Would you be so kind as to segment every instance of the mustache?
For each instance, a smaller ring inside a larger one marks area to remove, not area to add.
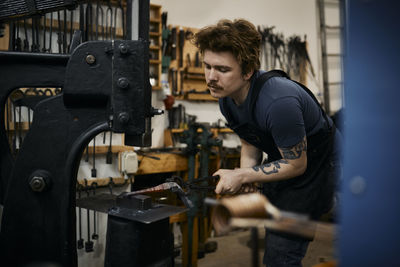
[[[208,87],[212,87],[218,90],[222,90],[224,88],[218,85],[214,82],[210,82],[208,83],[207,84]]]

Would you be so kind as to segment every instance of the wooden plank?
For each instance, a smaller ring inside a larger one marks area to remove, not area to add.
[[[182,213],[181,213],[170,216],[169,219],[170,224],[178,222],[186,222],[187,220],[187,216],[186,212]]]
[[[174,144],[172,134],[172,130],[170,129],[165,129],[164,132],[164,147],[172,147]]]
[[[201,74],[204,75],[204,68],[202,67],[187,67],[186,70],[186,72],[191,73]]]
[[[5,130],[12,131],[16,130],[15,129],[24,131],[29,130],[29,126],[28,122],[14,122],[10,120],[10,124],[9,126],[10,128]],[[5,128],[7,128],[6,126]]]
[[[233,130],[229,128],[220,128],[216,130],[218,131],[216,132],[221,133],[233,133]]]
[[[217,133],[233,133],[233,131],[229,128],[211,128],[211,131]],[[171,133],[181,133],[186,129],[170,129]],[[202,129],[198,129],[198,132],[202,132]]]
[[[149,49],[152,50],[159,50],[160,48],[160,46],[156,45],[158,46],[150,46]]]
[[[6,25],[4,32],[4,37],[0,38],[0,50],[5,51],[9,50],[8,49],[9,43],[9,27],[6,23],[5,27]]]
[[[211,96],[212,95],[206,94],[200,94],[192,93],[188,93],[187,95],[187,99],[190,100],[207,101],[218,101],[218,99]]]
[[[134,151],[134,149],[132,146],[116,145],[112,145],[111,149],[112,153],[117,153],[125,151]],[[96,145],[95,148],[95,153],[98,154],[107,154],[109,147],[110,146],[100,146]],[[89,146],[89,154],[93,154],[93,146]],[[86,150],[85,148],[84,154],[87,154]]]
[[[187,171],[188,167],[188,161],[186,156],[182,155],[175,154],[169,153],[146,153],[146,155],[152,156],[160,158],[160,160],[155,159],[147,157],[142,155],[138,155],[138,160],[139,158],[140,164],[138,170],[136,174],[164,173],[164,172]]]
[[[97,183],[98,188],[99,187],[108,186],[110,182],[110,177],[106,177],[108,178],[90,178],[86,180],[86,184],[84,179],[76,181],[79,182],[77,183],[83,186],[92,186],[93,183]],[[122,177],[113,177],[112,180],[115,184],[119,185],[127,183],[130,183],[130,180]]]

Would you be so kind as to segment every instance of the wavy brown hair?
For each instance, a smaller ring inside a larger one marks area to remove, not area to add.
[[[260,68],[260,53],[261,37],[255,26],[247,20],[241,19],[232,20],[222,19],[215,25],[208,26],[202,29],[194,35],[193,42],[194,44],[203,54],[205,50],[210,50],[214,52],[231,52],[238,61],[242,68],[242,75],[246,74],[253,70],[255,71]]]

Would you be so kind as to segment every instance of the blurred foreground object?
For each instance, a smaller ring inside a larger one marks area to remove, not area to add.
[[[280,210],[269,202],[267,198],[263,195],[258,193],[253,193],[249,194],[244,194],[233,197],[225,198],[218,200],[212,200],[208,199],[206,202],[215,204],[212,221],[217,234],[225,234],[235,227],[245,228],[252,227],[265,227],[270,229],[294,234],[308,238],[313,238],[317,226],[322,238],[331,238],[335,233],[336,226],[333,224],[311,221],[308,217],[304,215]]]

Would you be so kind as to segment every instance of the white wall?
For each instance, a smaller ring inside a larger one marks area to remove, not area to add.
[[[212,24],[223,18],[231,19],[240,18],[247,19],[257,26],[275,26],[274,33],[280,32],[287,38],[293,35],[307,36],[308,46],[310,56],[312,64],[316,72],[316,79],[309,77],[307,85],[321,101],[323,97],[322,80],[320,53],[318,12],[316,2],[316,0],[254,0],[250,1],[246,0],[204,0],[200,1],[196,0],[151,0],[150,3],[161,5],[163,12],[168,12],[168,24],[199,28]],[[214,122],[223,117],[219,110],[217,103],[209,102],[194,102],[182,101],[186,108],[187,113],[197,115],[199,122]],[[157,146],[162,145],[162,136],[160,127],[165,124],[166,116],[153,119],[153,146]],[[158,108],[163,106],[162,102],[153,101]],[[153,93],[154,97],[158,93]]]

